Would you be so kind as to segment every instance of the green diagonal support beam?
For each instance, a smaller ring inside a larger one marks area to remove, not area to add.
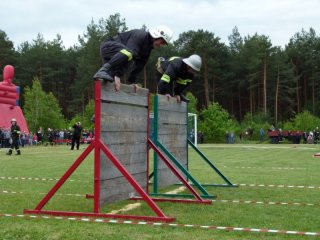
[[[198,148],[188,139],[188,143],[202,158],[222,179],[226,182],[228,186],[237,187],[239,186],[233,184],[218,170],[212,163]]]
[[[159,141],[156,141],[155,143],[157,147],[159,147],[169,158],[173,163],[188,179],[201,191],[203,195],[207,196],[211,196],[195,178],[188,172],[174,156],[168,151],[166,147],[162,145]]]

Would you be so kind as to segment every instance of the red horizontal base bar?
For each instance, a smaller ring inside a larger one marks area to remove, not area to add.
[[[92,194],[86,194],[86,198],[89,199],[94,199],[94,195]]]
[[[150,198],[154,201],[157,202],[177,202],[188,203],[205,204],[212,204],[212,200],[205,200],[189,199],[177,199],[161,198]],[[129,199],[132,200],[144,200],[140,197],[133,197]]]
[[[64,216],[73,217],[71,216],[80,217],[92,217],[96,218],[99,217],[103,218],[120,219],[130,219],[143,220],[155,222],[171,222],[175,221],[175,218],[171,217],[162,217],[144,216],[128,215],[108,214],[98,213],[78,212],[57,211],[39,210],[33,210],[25,209],[24,212],[26,214],[38,214],[49,215],[60,216]]]

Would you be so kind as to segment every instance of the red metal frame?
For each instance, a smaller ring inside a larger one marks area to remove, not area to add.
[[[95,82],[95,139],[85,150],[65,173],[48,193],[44,197],[37,206],[33,210],[25,209],[23,213],[30,214],[46,214],[50,215],[73,216],[101,217],[108,218],[135,219],[153,221],[171,222],[175,220],[175,218],[167,217],[136,181],[121,163],[101,140],[100,128],[101,120],[100,122],[101,112],[101,82]],[[100,213],[100,153],[101,149],[110,161],[111,160],[114,165],[123,175],[131,185],[140,195],[142,200],[144,200],[151,208],[157,216],[144,216],[128,215],[108,214]],[[87,212],[56,211],[50,210],[43,210],[43,208],[46,204],[79,166],[92,150],[94,150],[94,195],[88,195],[85,197],[94,199],[94,208],[93,213]]]

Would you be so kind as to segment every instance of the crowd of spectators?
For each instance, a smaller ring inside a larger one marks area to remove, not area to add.
[[[204,143],[204,136],[203,132],[199,131],[197,133],[197,143],[201,143],[200,144]],[[195,136],[196,138],[195,133],[193,128],[189,133],[188,135],[188,139],[194,144],[195,144]]]
[[[46,132],[40,127],[37,132],[21,132],[20,137],[20,147],[31,146],[37,146],[41,145],[45,146],[52,145],[52,146],[65,144],[70,146],[73,132],[72,128],[68,129],[54,129],[48,128]],[[10,148],[10,141],[11,137],[10,128],[0,128],[0,148]],[[90,143],[94,137],[93,131],[83,130],[80,142],[83,143]]]
[[[320,132],[318,127],[317,127],[312,131],[300,131],[296,130],[296,131],[277,129],[279,130],[273,129],[268,129],[268,135],[270,139],[271,143],[280,143],[284,142],[284,139],[286,139],[294,144],[298,144],[302,143],[307,144],[318,144],[320,140]]]

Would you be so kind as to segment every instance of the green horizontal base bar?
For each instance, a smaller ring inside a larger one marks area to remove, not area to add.
[[[202,186],[207,186],[222,187],[239,187],[239,185],[233,184],[232,185],[228,184],[212,184],[206,183],[208,184],[203,184],[201,183]],[[181,183],[177,183],[174,185],[184,185]],[[193,183],[189,183],[190,185],[194,185]]]
[[[175,197],[180,198],[178,197],[183,198],[194,198],[194,195],[190,194],[174,194],[158,193],[151,193],[148,195],[153,196],[162,196],[173,197],[173,198]],[[208,199],[214,199],[218,196],[210,195],[201,195],[201,198]]]

